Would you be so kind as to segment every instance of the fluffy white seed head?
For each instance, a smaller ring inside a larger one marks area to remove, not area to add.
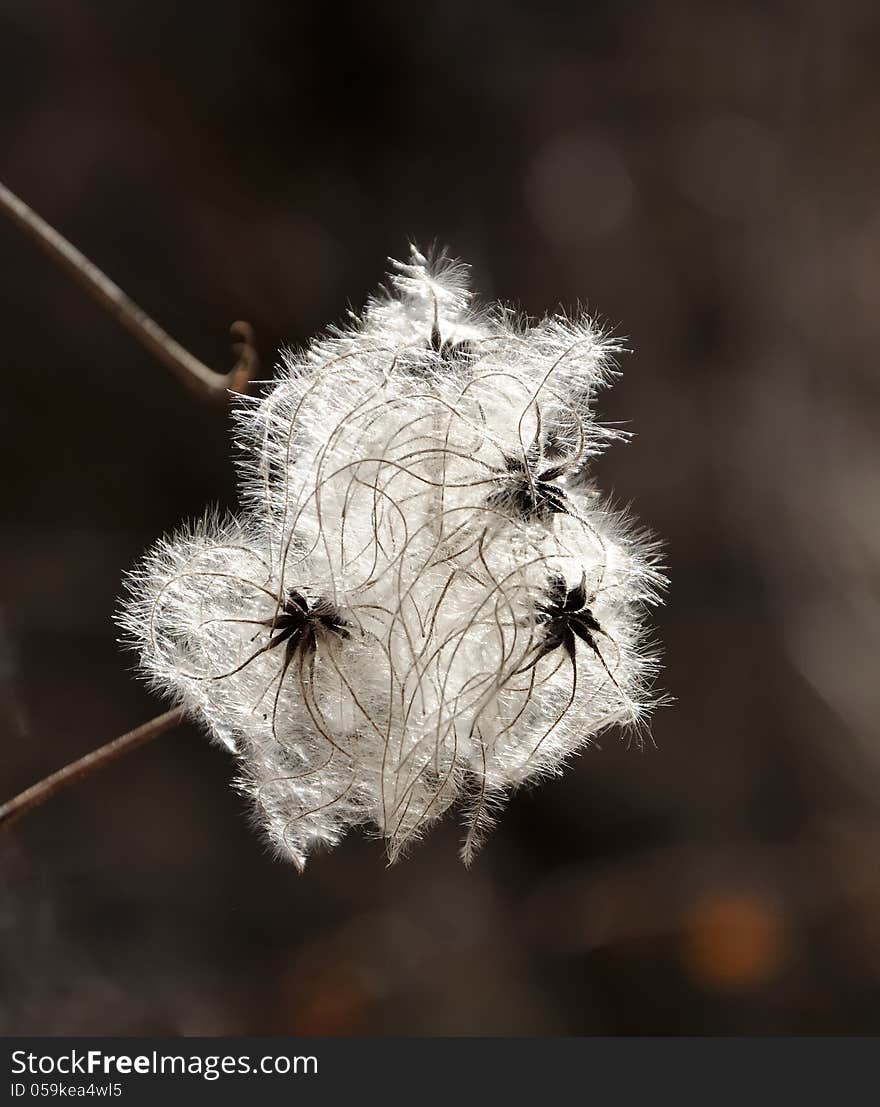
[[[414,249],[409,264],[395,263],[388,291],[370,301],[363,314],[285,360],[280,376],[262,398],[242,401],[237,415],[243,509],[237,518],[211,517],[160,542],[133,572],[121,621],[152,684],[196,715],[239,758],[240,779],[271,842],[301,869],[315,844],[334,845],[351,826],[371,828],[384,838],[392,861],[456,800],[466,816],[462,856],[469,862],[506,793],[527,780],[553,771],[610,725],[639,726],[657,701],[650,691],[657,663],[646,643],[642,617],[663,583],[654,546],[600,499],[588,482],[590,459],[621,435],[596,422],[592,400],[613,373],[615,346],[589,319],[556,315],[529,326],[504,308],[474,309],[464,266],[441,259],[430,263]]]

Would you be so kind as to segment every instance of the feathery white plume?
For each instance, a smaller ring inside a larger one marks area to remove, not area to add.
[[[657,663],[645,640],[642,616],[663,583],[652,542],[636,533],[587,486],[589,461],[620,434],[595,422],[594,394],[612,375],[615,344],[585,318],[550,317],[528,326],[506,309],[474,310],[465,267],[442,258],[430,263],[414,249],[409,264],[395,263],[388,291],[370,301],[362,316],[316,340],[302,356],[287,355],[281,374],[262,398],[243,401],[237,414],[243,511],[227,521],[212,517],[159,543],[132,574],[121,621],[151,683],[202,720],[239,757],[241,781],[271,842],[301,869],[315,844],[334,845],[352,825],[377,829],[392,861],[457,799],[465,811],[464,861],[469,862],[506,793],[528,779],[559,770],[568,757],[610,725],[639,726],[656,701],[649,690]]]

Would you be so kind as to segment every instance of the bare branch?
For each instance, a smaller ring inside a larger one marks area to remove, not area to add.
[[[238,322],[233,324],[232,332],[237,344],[238,362],[228,374],[215,372],[192,355],[170,336],[99,269],[57,231],[0,182],[0,209],[65,270],[101,305],[107,309],[138,341],[168,367],[193,392],[201,398],[216,402],[224,401],[231,392],[244,392],[257,369],[258,363],[253,331],[249,324]]]
[[[38,782],[4,804],[0,806],[0,830],[7,828],[15,821],[59,792],[80,781],[111,762],[180,724],[186,718],[183,708],[176,708],[164,713],[89,753]]]

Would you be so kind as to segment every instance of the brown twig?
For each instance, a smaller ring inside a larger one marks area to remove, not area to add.
[[[5,829],[15,821],[53,796],[108,764],[180,724],[185,719],[185,712],[181,707],[166,712],[85,755],[33,785],[4,804],[0,806],[0,829]]]
[[[198,360],[170,336],[93,263],[11,191],[0,182],[0,210],[7,215],[55,261],[63,268],[100,304],[104,307],[146,348],[175,373],[188,388],[201,398],[216,402],[225,401],[230,392],[244,392],[257,370],[258,362],[253,331],[248,323],[235,322],[231,330],[237,346],[238,362],[229,373],[218,373]]]

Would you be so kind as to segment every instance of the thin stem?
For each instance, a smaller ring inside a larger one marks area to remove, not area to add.
[[[237,363],[229,373],[217,373],[193,356],[169,335],[96,266],[65,238],[0,182],[0,209],[65,270],[102,306],[108,310],[139,342],[159,359],[193,392],[201,398],[217,402],[224,401],[230,392],[243,392],[259,367],[253,331],[249,324],[239,321],[233,324],[231,331],[238,357]]]
[[[183,708],[176,708],[162,714],[85,755],[33,785],[4,804],[0,806],[0,830],[7,828],[15,821],[53,796],[83,779],[115,760],[180,724],[186,718]]]

